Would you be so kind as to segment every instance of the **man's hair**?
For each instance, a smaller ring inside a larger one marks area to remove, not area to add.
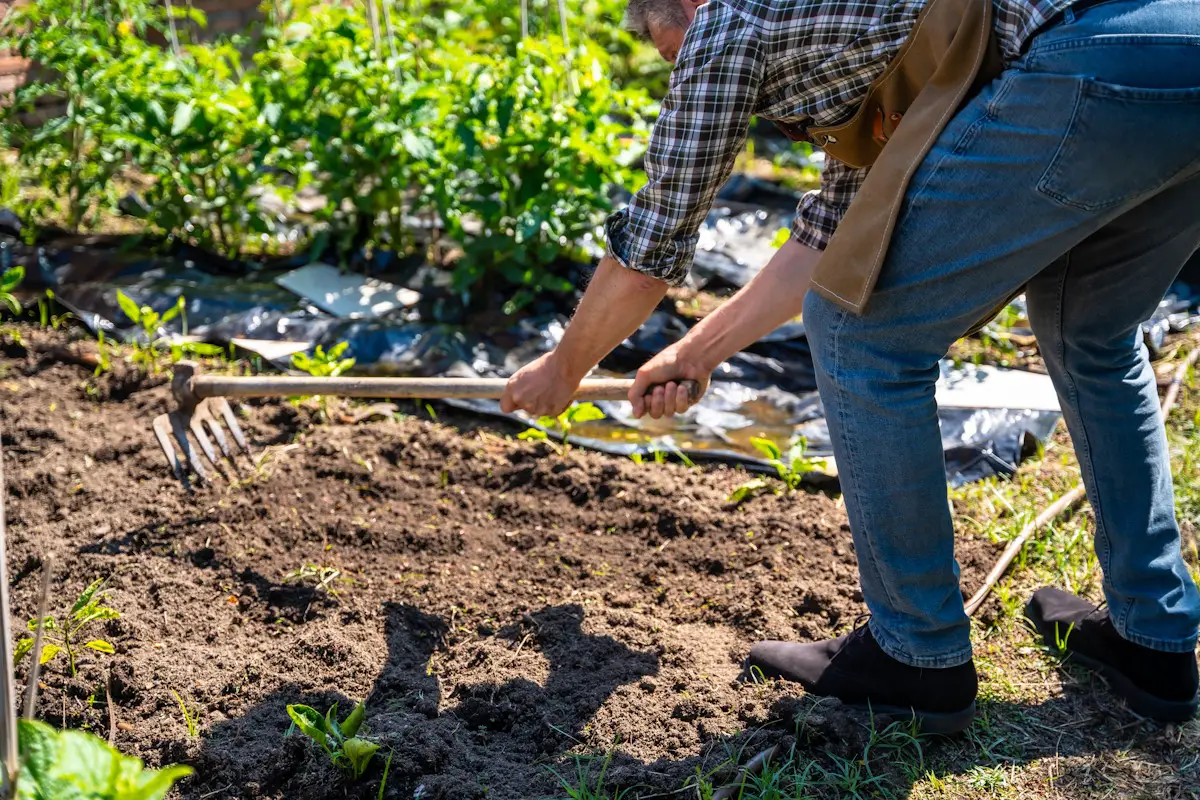
[[[649,26],[652,18],[657,24],[683,28],[687,27],[687,20],[680,0],[629,0],[622,24],[623,28],[639,39],[649,40]]]

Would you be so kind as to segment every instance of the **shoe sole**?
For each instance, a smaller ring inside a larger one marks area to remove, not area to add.
[[[960,733],[970,727],[976,715],[977,706],[973,700],[967,708],[953,712],[929,712],[910,707],[881,704],[853,703],[841,701],[845,707],[867,712],[873,715],[884,715],[902,720],[916,720],[921,734],[948,736]],[[763,678],[803,684],[773,670],[764,670],[760,667],[754,667]],[[753,680],[752,667],[748,659],[743,662],[742,680]],[[805,688],[806,693],[819,697],[832,695],[818,695]]]
[[[1189,701],[1178,701],[1164,700],[1138,687],[1126,675],[1110,665],[1076,651],[1059,649],[1055,643],[1055,624],[1034,618],[1027,608],[1025,614],[1041,635],[1048,648],[1062,656],[1065,661],[1073,661],[1095,672],[1104,678],[1113,692],[1124,699],[1136,714],[1165,723],[1190,721],[1200,707],[1200,692]]]
[[[870,712],[874,715],[885,715],[899,719],[911,719],[917,722],[920,734],[948,736],[960,733],[970,727],[976,715],[976,703],[972,702],[970,706],[960,711],[947,713],[943,712],[924,712],[916,709],[897,706],[866,704],[855,704],[845,703],[847,707]]]

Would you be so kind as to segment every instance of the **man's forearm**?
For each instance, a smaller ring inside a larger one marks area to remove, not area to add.
[[[689,358],[710,371],[725,360],[800,314],[813,271],[821,255],[818,251],[789,239],[777,252],[759,274],[730,300],[696,326],[680,345],[686,349]]]
[[[667,291],[668,285],[664,282],[624,267],[607,255],[601,261],[572,320],[554,354],[566,377],[576,381],[582,379],[590,369],[639,328],[652,313]]]

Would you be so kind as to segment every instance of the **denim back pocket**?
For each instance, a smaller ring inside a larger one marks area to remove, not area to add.
[[[1057,151],[1037,184],[1039,192],[1064,205],[1092,212],[1104,210],[1153,194],[1174,179],[1200,167],[1200,88],[1160,89],[1132,88],[1085,79],[1081,83],[1073,114]]]

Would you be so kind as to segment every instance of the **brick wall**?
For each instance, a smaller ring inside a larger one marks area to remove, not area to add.
[[[258,8],[261,0],[193,0],[194,7],[204,12],[208,18],[207,35],[229,34],[244,30],[259,17]],[[0,97],[10,93],[22,83],[30,67],[25,61],[5,51],[0,50]],[[7,13],[9,6],[13,0],[0,0],[0,20]]]

